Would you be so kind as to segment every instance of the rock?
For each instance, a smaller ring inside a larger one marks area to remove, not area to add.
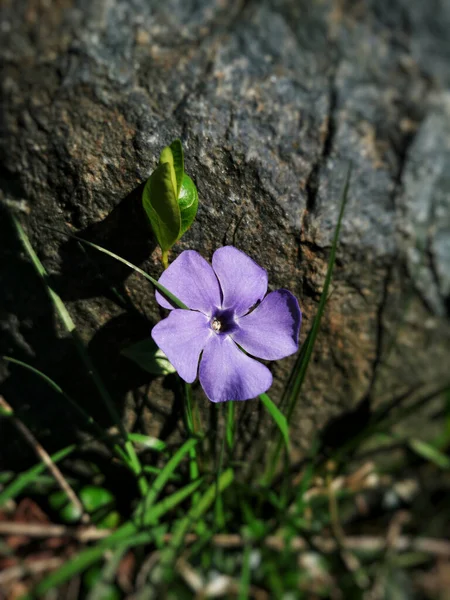
[[[173,253],[194,247],[208,258],[219,245],[234,243],[268,270],[271,287],[289,287],[298,297],[304,311],[303,340],[311,326],[324,281],[331,242],[339,211],[338,198],[348,160],[353,164],[349,201],[343,224],[332,291],[309,373],[295,415],[294,442],[306,449],[314,433],[332,418],[356,407],[368,394],[375,405],[387,393],[448,381],[450,269],[449,162],[450,9],[446,0],[415,4],[399,0],[368,2],[275,0],[234,2],[121,0],[98,2],[63,0],[43,4],[24,0],[2,6],[0,56],[3,64],[0,186],[4,204],[22,216],[33,244],[65,302],[127,420],[137,419],[131,392],[148,402],[146,427],[155,434],[167,422],[177,383],[152,381],[149,392],[142,386],[149,378],[119,355],[121,348],[146,336],[160,314],[149,285],[118,263],[80,247],[57,232],[79,230],[83,236],[105,246],[157,276],[160,272],[159,255],[140,209],[139,194],[164,145],[180,136],[185,147],[186,169],[197,184],[201,202],[197,220]],[[1,353],[14,355],[51,375],[91,408],[95,394],[5,216],[1,223],[5,262],[1,272],[2,316]],[[29,411],[43,432],[72,416],[33,376],[3,364],[3,394],[23,412]],[[257,401],[238,406],[242,441],[262,435],[261,407]],[[276,379],[271,395],[278,401],[292,359],[272,365]]]

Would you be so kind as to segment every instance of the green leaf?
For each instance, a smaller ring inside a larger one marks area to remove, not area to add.
[[[178,202],[180,210],[181,220],[181,226],[180,237],[187,231],[192,224],[196,216],[198,208],[198,194],[197,189],[191,178],[187,175],[183,173],[182,184],[178,198]]]
[[[166,163],[166,162],[170,164],[173,170],[174,183],[174,187],[176,190],[176,196],[179,197],[184,173],[184,156],[181,141],[177,138],[169,146],[164,148],[160,156],[160,164]]]
[[[279,428],[284,440],[287,449],[289,449],[289,429],[288,424],[286,418],[267,394],[263,393],[264,394],[260,394],[260,398],[269,413],[272,417]]]
[[[67,523],[75,523],[81,518],[82,514],[79,508],[72,503],[68,498],[65,491],[61,490],[57,490],[48,496],[49,505],[56,511],[57,511],[61,520]]]
[[[93,485],[85,485],[80,492],[80,500],[82,501],[83,505],[88,513],[92,513],[100,508],[105,506],[114,502],[114,496],[110,491],[102,487]]]
[[[176,180],[173,165],[167,161],[158,166],[148,179],[145,185],[142,198],[143,206],[149,219],[157,240],[163,251],[168,251],[180,236],[181,224],[180,210],[178,205],[177,198]]]
[[[412,439],[408,441],[411,449],[423,458],[432,462],[438,466],[443,469],[450,469],[450,458],[441,452],[436,448],[430,444],[418,439]]]
[[[147,338],[121,351],[121,354],[138,364],[142,369],[154,375],[165,375],[177,372],[176,371],[162,350],[158,348],[158,347],[152,338]]]

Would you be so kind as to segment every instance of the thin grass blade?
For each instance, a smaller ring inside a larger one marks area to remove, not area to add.
[[[285,444],[287,449],[289,449],[289,430],[288,423],[286,418],[275,404],[267,394],[264,393],[259,396],[264,405],[271,416],[277,425],[283,438]]]
[[[329,288],[332,278],[335,263],[337,246],[339,238],[342,221],[344,214],[347,201],[351,172],[351,166],[349,165],[341,192],[340,203],[340,209],[332,243],[326,276],[316,315],[314,319],[310,334],[308,337],[301,363],[296,375],[288,407],[286,416],[288,423],[290,422],[307,370],[313,350],[328,297]]]
[[[154,287],[155,287],[170,301],[179,308],[188,310],[188,307],[166,288],[159,283],[159,282],[137,266],[109,250],[92,242],[90,242],[82,238],[71,233],[63,232],[55,228],[47,227],[47,228],[66,236],[71,237],[86,245],[91,247],[121,262],[150,281]]]

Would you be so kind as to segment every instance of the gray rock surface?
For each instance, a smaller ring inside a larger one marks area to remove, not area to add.
[[[448,380],[450,269],[450,37],[450,2],[443,0],[428,2],[387,1],[225,0],[100,0],[55,0],[47,3],[21,0],[1,4],[2,109],[0,150],[2,203],[21,213],[34,246],[46,266],[130,423],[136,419],[135,397],[146,398],[145,427],[156,433],[170,412],[174,392],[158,379],[142,389],[148,378],[119,356],[120,349],[148,334],[151,325],[110,290],[125,290],[132,302],[154,322],[159,314],[150,288],[139,277],[100,255],[86,254],[47,226],[70,232],[68,225],[157,275],[160,271],[159,256],[139,208],[139,188],[151,172],[163,146],[180,136],[186,153],[186,169],[197,184],[201,202],[197,220],[174,252],[193,247],[207,257],[220,245],[232,242],[268,269],[271,287],[287,287],[297,295],[304,311],[303,339],[308,332],[317,307],[338,212],[339,191],[348,159],[354,167],[331,296],[309,375],[295,417],[297,445],[306,449],[313,433],[332,417],[354,407],[370,391],[375,403],[383,394]],[[91,390],[40,286],[11,231],[7,216],[2,210],[1,351],[31,363],[68,385],[70,392],[89,403]],[[31,410],[44,432],[70,416],[66,409],[48,400],[48,392],[16,369],[2,365],[3,393],[23,411]],[[262,434],[257,401],[239,406],[244,438]],[[278,400],[291,359],[272,365],[276,380],[271,394]]]

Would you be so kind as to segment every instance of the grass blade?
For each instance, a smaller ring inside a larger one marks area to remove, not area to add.
[[[249,597],[250,583],[251,572],[250,569],[250,565],[251,549],[249,545],[246,545],[244,549],[242,567],[240,583],[239,587],[239,591],[238,600],[245,600]]]
[[[174,508],[184,500],[195,493],[204,481],[203,478],[199,478],[199,479],[186,485],[169,496],[166,497],[152,507],[148,514],[144,515],[144,526],[146,527],[154,524],[166,513]]]
[[[310,334],[307,339],[303,357],[300,366],[296,375],[287,411],[286,417],[289,424],[291,418],[304,380],[320,326],[321,321],[328,298],[328,293],[334,268],[337,246],[343,217],[347,201],[351,171],[351,166],[349,166],[346,175],[342,189],[340,199],[340,209],[332,243],[328,266],[323,288],[316,315],[314,319]]]
[[[54,228],[48,227],[47,228],[66,236],[71,237],[86,245],[91,247],[121,262],[150,281],[154,287],[155,287],[169,300],[176,306],[179,308],[189,310],[187,306],[166,288],[162,285],[159,282],[137,266],[109,250],[92,242],[90,242],[82,238],[71,233],[63,232]]]
[[[417,454],[423,458],[433,463],[439,467],[443,469],[450,469],[450,458],[436,448],[432,445],[421,440],[417,439],[410,439],[408,443],[409,447]]]
[[[289,449],[289,430],[288,423],[286,418],[275,404],[267,394],[264,393],[259,396],[264,405],[271,416],[277,425],[279,429],[285,443],[287,449]]]
[[[159,494],[162,490],[186,454],[190,453],[197,443],[197,440],[192,438],[186,441],[170,459],[153,482],[146,496],[143,500],[136,513],[136,517],[140,519],[144,518],[145,514],[150,510]]]
[[[186,517],[179,521],[175,526],[173,536],[169,546],[164,549],[161,555],[161,566],[163,570],[163,574],[167,573],[175,559],[178,551],[182,544],[185,536],[188,532],[190,527],[199,521],[203,514],[208,510],[215,500],[217,493],[222,493],[232,482],[234,478],[234,473],[232,469],[227,469],[220,477],[218,483],[214,482],[201,497],[196,505],[192,506]]]
[[[287,423],[289,424],[293,414],[312,354],[324,311],[328,298],[328,293],[333,273],[340,230],[347,200],[351,171],[351,165],[349,165],[346,174],[340,197],[340,209],[332,243],[328,266],[323,288],[316,315],[306,341],[300,352],[300,357],[296,364],[298,365],[298,369],[294,377],[286,414]],[[265,474],[262,481],[266,485],[270,484],[277,467],[279,456],[281,449],[281,438],[276,444],[272,457],[268,462]]]

